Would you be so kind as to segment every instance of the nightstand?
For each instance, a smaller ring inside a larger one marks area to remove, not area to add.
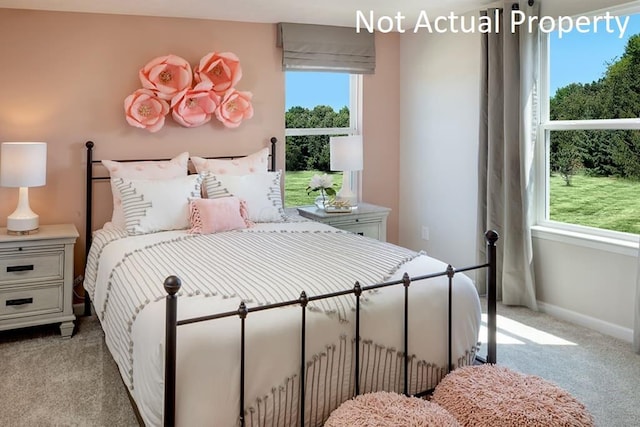
[[[0,330],[4,330],[60,322],[60,331],[63,338],[70,338],[73,332],[75,318],[72,307],[73,295],[73,280],[74,270],[73,266],[74,248],[78,233],[74,225],[64,224],[62,225],[42,225],[37,233],[26,235],[8,235],[6,228],[0,228]]]
[[[366,203],[361,202],[356,209],[349,213],[328,213],[314,206],[306,206],[297,208],[299,214],[304,217],[333,226],[337,228],[352,232],[382,241],[386,241],[386,231],[387,217],[391,209]]]

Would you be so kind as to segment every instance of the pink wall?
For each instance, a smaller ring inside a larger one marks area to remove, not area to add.
[[[41,224],[73,222],[83,237],[85,204],[84,189],[85,165],[83,147],[86,140],[96,142],[95,158],[170,157],[182,151],[200,155],[248,154],[266,145],[272,135],[284,142],[284,74],[281,69],[280,50],[275,47],[276,25],[188,19],[31,11],[0,8],[0,59],[0,91],[3,101],[0,105],[0,141],[45,141],[49,143],[47,186],[30,190],[32,208],[41,215]],[[181,56],[195,65],[201,56],[214,50],[235,52],[241,60],[244,75],[237,88],[253,92],[254,117],[235,129],[226,129],[215,120],[201,127],[188,129],[177,125],[169,118],[164,128],[155,134],[129,126],[123,116],[123,99],[140,86],[136,72],[151,58],[171,53]],[[378,72],[365,78],[364,132],[366,141],[363,193],[365,200],[390,206],[393,210],[388,232],[390,241],[397,241],[398,147],[399,126],[398,63],[399,38],[392,35],[377,36]],[[17,189],[0,188],[0,225],[6,225],[6,217],[14,209],[17,199]],[[82,272],[84,237],[76,247],[76,271]],[[284,147],[280,146],[278,167],[284,166]]]
[[[365,76],[363,80],[363,140],[365,148],[363,169],[362,200],[387,207],[392,209],[388,219],[387,241],[398,243],[399,226],[398,222],[399,212],[399,190],[400,162],[399,158],[400,120],[400,35],[396,33],[380,34],[376,33],[376,74]]]

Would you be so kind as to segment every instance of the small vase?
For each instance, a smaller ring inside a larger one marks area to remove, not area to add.
[[[316,197],[315,202],[314,202],[316,207],[319,209],[324,210],[326,202],[327,204],[329,200],[330,199],[326,196],[324,196],[320,195]]]

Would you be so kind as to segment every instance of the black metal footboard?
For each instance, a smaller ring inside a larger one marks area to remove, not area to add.
[[[412,282],[438,277],[447,276],[449,285],[448,294],[448,358],[447,371],[454,369],[452,350],[452,299],[453,279],[455,274],[478,269],[486,268],[488,293],[488,323],[488,349],[486,359],[478,356],[475,358],[484,363],[496,363],[496,244],[499,235],[492,230],[485,232],[487,246],[487,263],[455,270],[450,264],[446,271],[420,276],[410,277],[405,273],[402,279],[362,287],[357,281],[352,289],[328,294],[309,296],[303,291],[298,299],[267,305],[247,308],[243,301],[237,310],[177,321],[177,294],[181,286],[180,278],[173,276],[168,277],[163,284],[167,293],[166,302],[165,382],[164,407],[164,426],[175,426],[177,326],[229,317],[238,316],[240,323],[240,393],[239,418],[241,427],[245,425],[245,321],[248,315],[255,312],[288,306],[299,305],[301,312],[301,340],[300,351],[301,357],[299,403],[299,421],[301,426],[305,427],[305,411],[306,321],[307,305],[311,302],[353,294],[356,299],[355,322],[355,364],[354,375],[355,395],[360,394],[360,353],[359,349],[360,335],[360,306],[362,292],[403,284],[404,288],[404,334],[403,338],[404,364],[404,393],[408,395],[409,380],[408,376],[409,352],[409,289]],[[431,390],[426,390],[416,395],[426,394]]]

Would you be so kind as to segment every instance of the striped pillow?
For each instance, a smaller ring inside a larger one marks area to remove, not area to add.
[[[284,222],[287,218],[283,209],[280,183],[281,171],[264,173],[240,175],[219,175],[207,172],[204,183],[205,190],[208,198],[213,199],[221,197],[236,196],[246,202],[249,221],[258,223],[263,222]]]
[[[170,160],[164,161],[121,162],[109,160],[102,160],[102,163],[109,172],[111,178],[144,179],[168,179],[187,176],[188,168],[189,152],[183,152]],[[113,211],[111,221],[112,225],[121,228],[125,228],[124,214],[122,210],[122,202],[117,193],[112,182],[113,206]]]
[[[118,178],[112,179],[113,186],[122,201],[125,223],[125,230],[131,235],[138,235],[168,230],[185,229],[189,228],[189,201],[194,198],[200,198],[201,186],[203,175],[195,174],[179,178],[154,180]]]

